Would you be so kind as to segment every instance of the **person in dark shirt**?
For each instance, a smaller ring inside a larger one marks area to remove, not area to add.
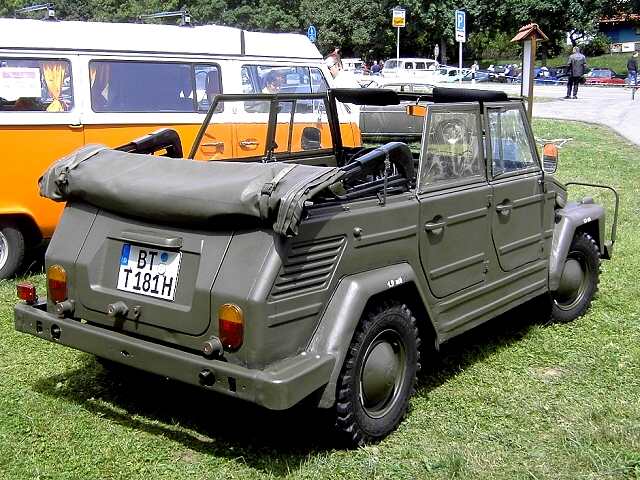
[[[567,93],[564,99],[577,98],[578,87],[585,72],[586,68],[586,57],[580,53],[580,49],[574,46],[572,55],[570,55],[567,65],[568,80],[567,87]],[[572,92],[573,96],[571,97]]]
[[[638,52],[635,52],[632,57],[628,59],[627,65],[628,77],[630,85],[636,85],[637,81],[637,62]]]

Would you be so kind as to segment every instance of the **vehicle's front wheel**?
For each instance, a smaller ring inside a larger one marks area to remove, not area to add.
[[[355,333],[338,379],[335,412],[337,429],[345,434],[348,442],[357,446],[381,440],[397,427],[407,411],[409,399],[413,391],[420,364],[419,348],[420,342],[415,319],[406,305],[394,304],[383,304],[377,308],[365,313]]]
[[[553,321],[566,322],[571,321],[583,315],[589,308],[598,288],[599,279],[600,257],[598,246],[592,237],[588,233],[580,232],[575,235],[570,248],[565,263],[558,290],[551,293],[551,316]]]
[[[0,222],[0,279],[4,279],[13,276],[22,264],[25,252],[25,242],[23,234],[17,226],[11,222]]]

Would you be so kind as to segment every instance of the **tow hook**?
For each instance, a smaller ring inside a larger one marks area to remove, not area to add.
[[[114,318],[127,316],[129,309],[125,303],[121,301],[119,301],[108,305],[107,310],[107,316]]]
[[[216,337],[211,337],[209,340],[205,341],[202,347],[202,351],[205,356],[208,357],[218,356],[222,354],[223,350],[223,346],[220,340]]]
[[[55,304],[55,312],[58,317],[63,318],[68,315],[72,315],[75,309],[75,304],[74,300],[66,300]]]

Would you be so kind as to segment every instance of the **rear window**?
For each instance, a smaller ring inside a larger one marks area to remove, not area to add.
[[[155,62],[110,61],[90,61],[91,100],[92,109],[97,112],[206,112],[216,94],[222,93],[219,66],[214,64],[199,64]]]
[[[53,113],[70,111],[73,107],[73,97],[70,61],[62,59],[26,59],[4,58],[0,57],[0,111],[43,111]]]

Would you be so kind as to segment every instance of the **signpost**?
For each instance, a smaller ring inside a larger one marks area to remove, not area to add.
[[[466,40],[466,15],[465,11],[459,10],[455,10],[455,38],[459,43],[459,81],[462,85],[462,45]]]
[[[538,41],[547,41],[548,37],[542,31],[537,24],[532,23],[526,25],[521,28],[511,42],[519,42],[523,44],[523,62],[521,88],[521,95],[527,99],[527,111],[530,121],[532,116],[533,100],[534,72],[537,44]]]
[[[317,39],[317,30],[315,26],[314,25],[310,25],[307,30],[307,36],[312,43],[315,43]]]
[[[395,6],[392,11],[392,26],[397,28],[397,52],[396,58],[397,62],[396,65],[396,69],[400,68],[399,67],[399,54],[400,32],[400,28],[406,27],[406,10],[400,6]]]

